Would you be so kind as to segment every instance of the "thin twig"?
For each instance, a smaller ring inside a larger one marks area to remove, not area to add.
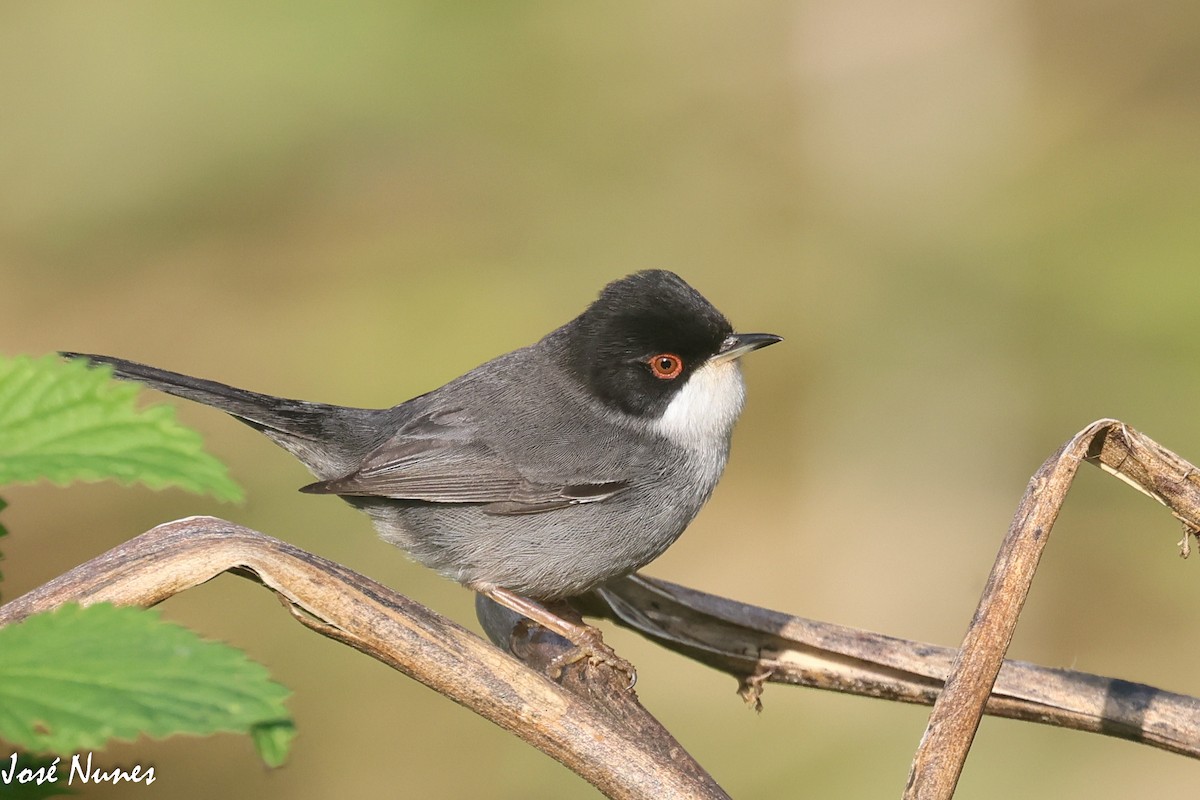
[[[1085,460],[1095,464],[1167,506],[1184,525],[1184,545],[1200,528],[1200,476],[1193,465],[1118,420],[1102,419],[1083,429],[1047,460],[1031,479],[995,562],[979,604],[942,693],[937,701],[914,759],[904,797],[916,800],[950,800],[975,734],[1054,523],[1079,466]]]

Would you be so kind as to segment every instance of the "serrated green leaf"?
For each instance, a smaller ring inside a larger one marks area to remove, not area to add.
[[[297,733],[294,722],[289,719],[283,719],[263,723],[253,726],[251,733],[257,752],[266,765],[270,767],[279,767],[285,762],[289,752],[291,744]]]
[[[0,485],[46,479],[61,485],[74,480],[92,481],[112,478],[125,483],[139,481],[155,489],[174,486],[198,493],[210,493],[224,500],[240,500],[243,492],[229,476],[224,465],[203,450],[200,436],[177,422],[171,406],[154,406],[139,411],[134,403],[138,385],[114,382],[109,367],[89,368],[83,361],[64,361],[54,355],[38,359],[28,357],[0,358]]]
[[[292,724],[283,703],[290,691],[269,679],[267,670],[231,646],[203,640],[185,627],[163,622],[154,611],[100,604],[86,608],[69,605],[0,629],[0,738],[33,752],[68,753],[102,748],[109,739],[129,740],[143,734],[156,738],[178,733],[249,732],[261,725],[282,727]],[[287,742],[276,734],[263,760],[279,764],[286,755]]]

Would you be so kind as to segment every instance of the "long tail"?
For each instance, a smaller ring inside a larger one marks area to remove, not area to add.
[[[384,412],[281,398],[237,388],[214,381],[194,377],[110,356],[69,352],[61,352],[62,357],[85,359],[93,365],[110,365],[116,377],[140,382],[163,392],[217,408],[267,435],[302,461],[320,477],[339,475],[349,470],[373,445],[379,434],[369,423],[374,416]]]

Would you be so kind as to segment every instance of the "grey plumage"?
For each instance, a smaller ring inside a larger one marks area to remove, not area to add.
[[[419,562],[473,588],[500,587],[531,598],[550,600],[576,595],[647,564],[675,541],[709,497],[724,467],[733,424],[742,406],[742,384],[736,356],[779,339],[769,335],[736,336],[723,316],[677,276],[657,271],[637,274],[610,285],[586,312],[534,344],[503,355],[435,390],[388,409],[360,409],[278,398],[106,356],[63,353],[113,367],[115,375],[223,410],[259,430],[300,459],[318,480],[302,491],[338,495],[369,514],[383,538],[405,550]],[[683,366],[677,379],[653,373],[646,360],[660,352],[679,355]]]

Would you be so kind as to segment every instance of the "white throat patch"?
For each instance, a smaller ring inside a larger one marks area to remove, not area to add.
[[[733,427],[743,407],[745,396],[744,384],[737,359],[720,362],[707,362],[694,372],[668,405],[664,413],[655,423],[658,432],[680,445],[695,450],[725,449]]]

